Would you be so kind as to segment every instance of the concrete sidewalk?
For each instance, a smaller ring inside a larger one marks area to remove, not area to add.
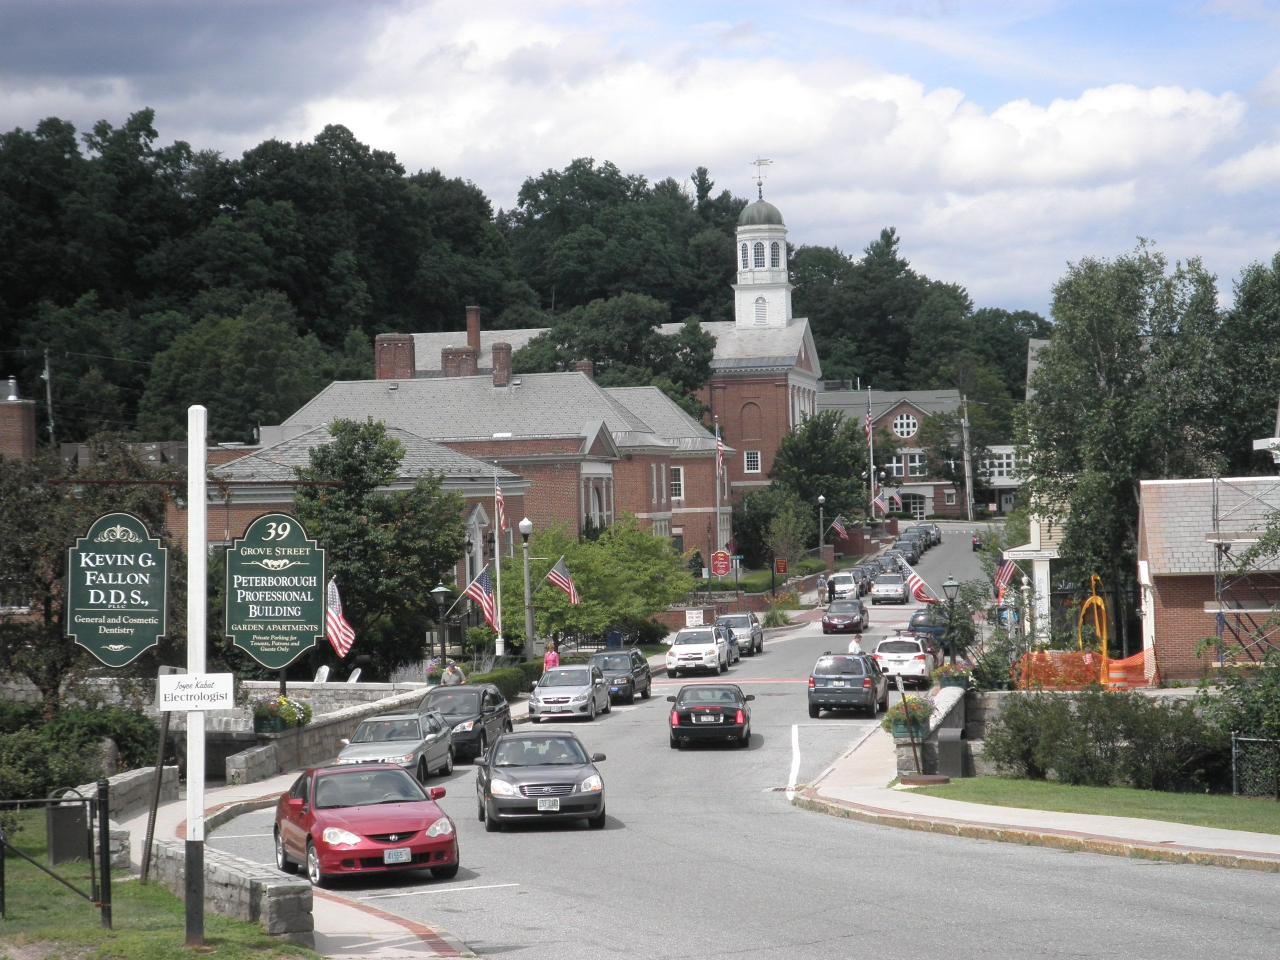
[[[893,737],[877,728],[792,798],[796,805],[822,812],[883,825],[982,839],[1143,858],[1280,872],[1280,836],[1133,818],[1041,811],[954,801],[923,795],[910,788],[888,786],[897,776]]]
[[[325,956],[344,957],[391,958],[475,957],[467,947],[446,931],[399,917],[367,904],[349,900],[331,891],[313,890],[314,945],[317,952]],[[296,778],[297,771],[252,784],[211,787],[206,792],[206,836],[217,827],[246,812],[271,807]],[[186,835],[186,797],[161,805],[157,812],[155,836],[161,839],[183,839]],[[131,834],[131,860],[140,869],[147,819],[146,811],[121,822]]]

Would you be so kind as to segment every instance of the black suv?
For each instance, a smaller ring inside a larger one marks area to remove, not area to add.
[[[435,687],[420,701],[418,712],[422,714],[435,710],[440,712],[452,729],[452,741],[456,756],[474,758],[481,757],[490,744],[503,733],[513,730],[509,705],[497,685],[485,683]]]
[[[874,718],[879,710],[887,708],[888,694],[888,680],[875,660],[865,654],[833,654],[828,651],[823,654],[814,665],[808,681],[808,708],[810,718],[817,718],[822,710],[847,709],[862,709]]]
[[[593,654],[589,664],[598,668],[608,682],[610,698],[633,704],[637,694],[646,700],[652,694],[652,681],[651,670],[647,660],[641,652],[635,649],[609,651]]]

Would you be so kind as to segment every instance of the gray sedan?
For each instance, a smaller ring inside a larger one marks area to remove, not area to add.
[[[606,759],[603,753],[589,754],[574,734],[566,732],[538,732],[504,735],[498,739],[477,767],[476,789],[478,818],[489,832],[501,831],[507,823],[541,820],[585,819],[589,827],[599,830],[606,825],[606,807],[603,781],[595,764]]]
[[[451,774],[454,763],[451,729],[441,714],[434,711],[422,714],[417,713],[385,715],[363,720],[337,757],[337,764],[394,763],[403,767],[423,783],[434,772]]]
[[[591,665],[574,665],[549,669],[533,687],[528,704],[528,715],[534,723],[550,718],[567,717],[594,719],[598,713],[611,713],[611,699],[607,682],[598,667]]]

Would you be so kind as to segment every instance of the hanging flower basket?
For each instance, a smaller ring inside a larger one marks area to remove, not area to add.
[[[303,701],[281,695],[276,695],[253,701],[254,732],[282,732],[291,728],[305,726],[312,718],[311,706]]]

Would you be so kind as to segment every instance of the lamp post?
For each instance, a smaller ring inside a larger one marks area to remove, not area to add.
[[[524,603],[525,635],[525,659],[533,659],[535,655],[535,641],[534,618],[530,581],[529,538],[533,530],[533,522],[526,516],[517,525],[522,538],[523,563]]]
[[[819,559],[823,559],[823,544],[825,536],[825,525],[824,512],[825,496],[820,494],[817,498],[817,502],[819,509],[819,538],[818,543]]]
[[[1023,634],[1029,650],[1033,639],[1033,628],[1031,610],[1031,581],[1025,574],[1022,578],[1020,590],[1022,597]]]
[[[448,588],[443,585],[442,581],[438,581],[437,586],[430,591],[436,606],[436,634],[440,639],[442,660],[446,653],[446,642],[443,631],[443,613],[445,609],[444,603],[450,592]],[[432,647],[429,653],[433,656],[435,651],[433,642]]]
[[[948,616],[946,633],[947,643],[951,664],[955,666],[956,656],[954,640],[954,611],[960,585],[950,574],[942,587],[948,606]]]

